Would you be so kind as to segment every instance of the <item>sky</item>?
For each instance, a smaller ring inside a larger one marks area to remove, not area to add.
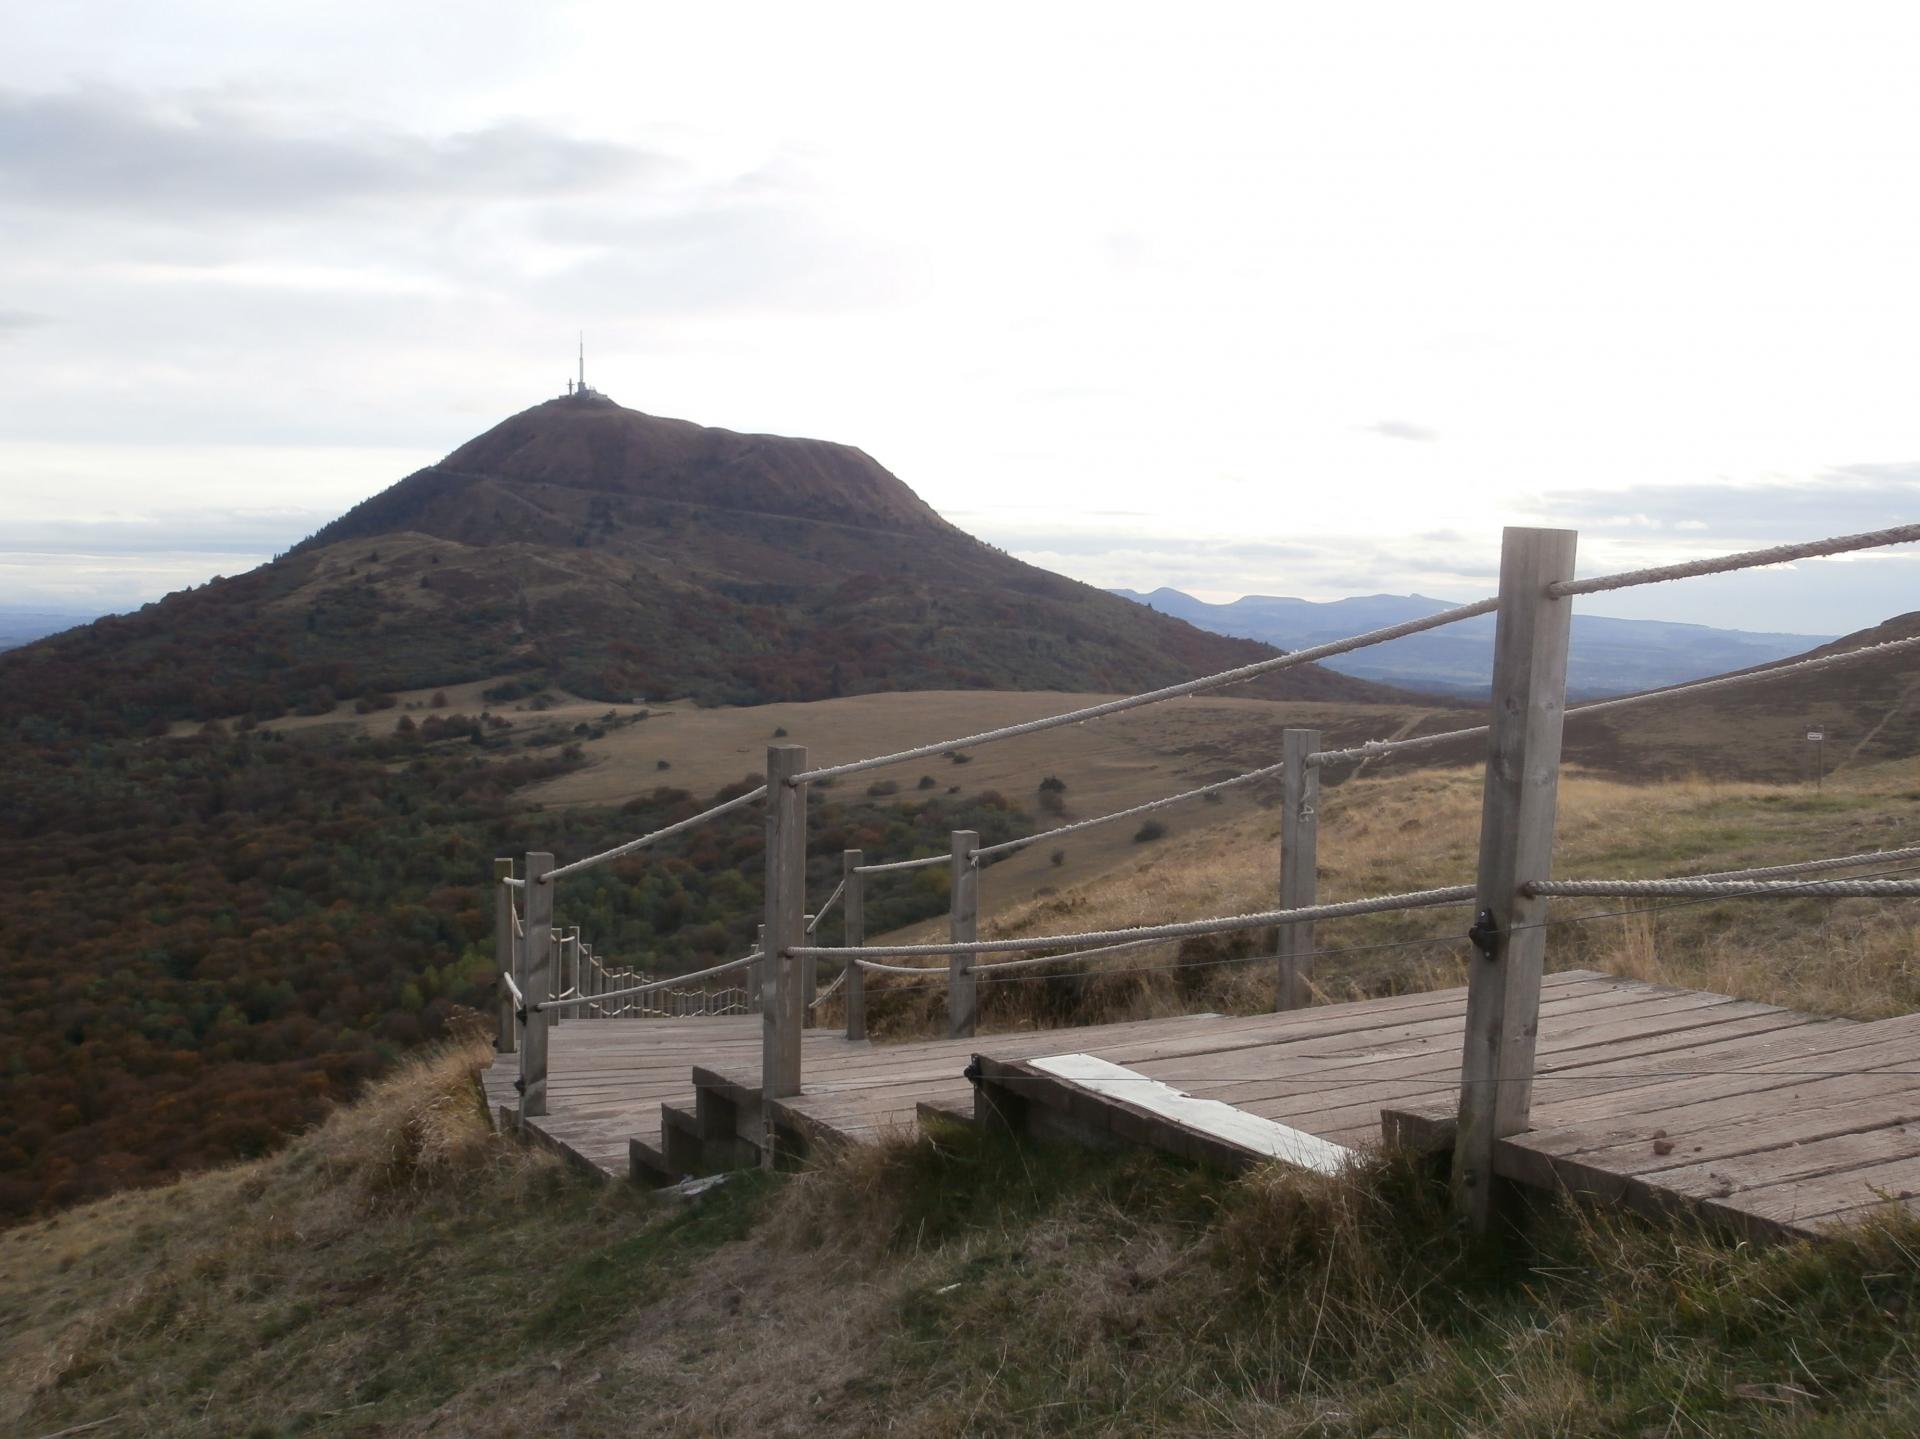
[[[590,382],[630,407],[733,429],[829,437],[866,449],[954,522],[1030,561],[1099,585],[1236,595],[1489,594],[1505,523],[1576,527],[1584,574],[1920,520],[1920,86],[1920,8],[1907,5],[1024,5],[521,3],[364,0],[61,0],[0,18],[0,602],[117,609],[254,565],[507,415],[562,391],[584,329]],[[1607,596],[1593,612],[1805,633],[1841,633],[1920,606],[1920,546]]]

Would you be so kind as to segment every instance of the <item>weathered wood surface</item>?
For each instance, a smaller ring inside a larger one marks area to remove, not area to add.
[[[1857,1219],[1878,1204],[1920,1205],[1920,1015],[1866,1023],[1820,1019],[1772,1006],[1574,970],[1542,980],[1531,1131],[1499,1140],[1493,1163],[1500,1178],[1660,1212],[1694,1213],[1758,1236],[1804,1235]],[[1226,1164],[1259,1162],[1263,1155],[1233,1145],[1230,1128],[1182,1125],[1176,1105],[1157,1115],[1047,1075],[1033,1060],[1085,1054],[1192,1096],[1350,1149],[1379,1143],[1384,1120],[1408,1142],[1439,1150],[1451,1145],[1468,994],[1457,989],[1262,1015],[1202,1016],[877,1046],[818,1030],[804,1036],[805,1091],[765,1106],[790,1143],[822,1151],[910,1131],[925,1117],[964,1118],[974,1113],[974,1090],[964,1072],[977,1055],[990,1082],[1037,1104],[1072,1105],[1075,1131]],[[627,1176],[630,1140],[666,1165],[661,1109],[669,1105],[687,1133],[700,1109],[695,1078],[734,1104],[761,1105],[760,1020],[746,1016],[576,1025],[551,1035],[548,1113],[528,1126],[540,1139],[603,1174]],[[490,1103],[511,1109],[517,1056],[500,1055],[486,1077]]]

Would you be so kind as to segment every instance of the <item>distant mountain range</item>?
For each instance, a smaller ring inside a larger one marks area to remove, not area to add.
[[[99,617],[103,611],[99,607],[76,609],[47,606],[0,604],[0,650],[18,647],[36,640],[89,622]]]
[[[1644,690],[1764,664],[1800,654],[1837,638],[1829,635],[1746,632],[1691,624],[1609,618],[1575,613],[1569,662],[1569,692],[1576,697],[1594,697]],[[1370,595],[1319,603],[1291,597],[1247,596],[1228,604],[1211,604],[1164,586],[1148,594],[1120,588],[1112,593],[1220,634],[1260,640],[1292,651],[1442,611],[1459,602],[1418,595]],[[1494,616],[1488,615],[1325,661],[1327,669],[1385,684],[1466,698],[1484,698],[1490,683]]]

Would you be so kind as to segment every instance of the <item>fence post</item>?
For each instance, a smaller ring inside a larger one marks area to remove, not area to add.
[[[843,851],[843,874],[845,885],[843,900],[843,946],[852,948],[864,945],[864,875],[857,870],[864,861],[863,851],[856,849]],[[845,981],[846,1037],[850,1040],[863,1040],[866,1035],[866,1004],[864,970],[851,955],[847,960]]]
[[[555,1000],[563,998],[570,987],[570,973],[576,968],[577,940],[575,932],[565,928],[557,930],[553,987]],[[556,1008],[551,1013],[552,1022],[557,1027],[565,1021],[570,1012],[564,1008]]]
[[[553,936],[551,928],[554,886],[544,878],[555,865],[551,853],[528,853],[524,866],[523,971],[523,993],[528,1001],[526,1022],[520,1050],[521,1061],[519,1117],[523,1130],[527,1119],[547,1114],[548,1013],[533,1006],[548,996],[552,987]]]
[[[801,1093],[801,1037],[803,1004],[799,966],[786,951],[804,942],[806,814],[806,787],[792,783],[790,777],[806,769],[806,748],[798,745],[771,745],[767,752],[763,1013],[762,1101]],[[770,1123],[763,1159],[770,1164],[775,1160]]]
[[[514,973],[514,905],[512,891],[503,881],[512,877],[513,861],[509,858],[496,858],[493,863],[494,951],[496,970],[503,977]],[[500,999],[496,1048],[497,1053],[515,1053],[518,1045],[517,1019],[513,999],[504,982],[499,983]]]
[[[764,1012],[766,989],[764,979],[767,966],[766,949],[766,926],[762,924],[756,927],[754,949],[763,956],[758,962],[748,967],[747,972],[749,1006],[754,1013]]]
[[[1547,586],[1573,577],[1577,534],[1566,530],[1507,528],[1503,540],[1477,886],[1474,954],[1470,959],[1459,1116],[1452,1172],[1454,1209],[1477,1232],[1485,1232],[1495,1211],[1494,1157],[1497,1140],[1527,1128],[1535,1058],[1547,901],[1522,895],[1521,885],[1550,877],[1572,600],[1549,598]]]
[[[950,942],[963,943],[977,939],[978,901],[978,873],[974,853],[978,846],[978,832],[954,831],[951,838]],[[971,1036],[975,1033],[977,1014],[977,985],[972,952],[949,955],[949,1037]]]
[[[582,1006],[581,1015],[586,1019],[600,1018],[597,998],[602,986],[600,979],[600,970],[590,946],[582,945],[582,970],[583,982],[582,993],[592,1001]]]
[[[1281,863],[1279,904],[1283,910],[1310,907],[1317,901],[1317,829],[1319,802],[1319,769],[1307,763],[1307,756],[1319,750],[1322,736],[1317,729],[1284,729],[1282,739],[1283,783]],[[1307,1005],[1313,965],[1314,925],[1310,920],[1279,925],[1277,932],[1278,977],[1276,1009],[1291,1010]]]

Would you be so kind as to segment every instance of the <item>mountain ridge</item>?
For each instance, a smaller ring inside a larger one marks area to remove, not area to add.
[[[1648,689],[1778,661],[1842,638],[1834,635],[1738,631],[1674,621],[1620,619],[1575,612],[1569,663],[1569,693],[1577,697],[1596,697]],[[1109,592],[1220,633],[1263,640],[1290,650],[1440,612],[1461,602],[1420,595],[1373,594],[1320,602],[1282,596],[1246,595],[1228,604],[1211,604],[1166,586],[1147,593],[1118,588]],[[1484,616],[1326,661],[1328,668],[1377,682],[1469,699],[1484,698],[1490,681],[1494,618]]]
[[[270,564],[0,656],[0,716],[55,715],[69,725],[153,732],[184,719],[315,711],[344,699],[518,672],[593,699],[690,698],[709,704],[815,699],[888,689],[976,688],[1123,691],[1151,688],[1274,656],[1272,646],[1214,634],[1017,560],[955,528],[866,453],[836,442],[742,433],[644,414],[591,393],[543,402],[508,418],[343,514]],[[1313,665],[1256,680],[1243,692],[1273,698],[1364,701],[1400,699],[1393,691]]]

